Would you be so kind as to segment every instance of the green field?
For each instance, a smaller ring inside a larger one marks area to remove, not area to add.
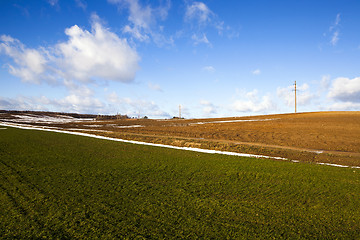
[[[0,130],[0,238],[50,238],[71,239],[75,238],[128,239],[170,239],[175,238],[208,239],[360,239],[360,169],[342,168],[309,164],[208,154],[115,142],[79,136],[48,132],[8,128]]]

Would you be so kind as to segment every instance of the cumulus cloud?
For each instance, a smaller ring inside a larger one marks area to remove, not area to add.
[[[8,56],[14,60],[14,64],[8,64],[7,66],[10,73],[15,76],[20,78],[25,82],[36,83],[40,83],[47,66],[47,60],[44,55],[44,53],[40,50],[33,49],[27,48],[18,40],[6,35],[2,35],[0,38],[0,53],[4,54]]]
[[[20,41],[9,36],[3,35],[0,38],[0,53],[7,55],[14,61],[8,65],[8,69],[11,74],[20,78],[25,82],[38,83],[44,80],[51,81],[57,81],[60,79],[70,79],[85,82],[96,79],[109,80],[123,82],[129,82],[133,80],[138,69],[139,57],[135,49],[130,46],[126,39],[122,39],[101,24],[100,18],[94,14],[91,21],[92,25],[91,31],[84,30],[76,25],[66,29],[65,33],[70,40],[60,43],[52,47],[35,49],[26,48]]]
[[[117,108],[114,110],[130,115],[135,115],[152,117],[157,118],[169,118],[170,116],[168,113],[160,109],[160,107],[153,101],[149,101],[141,99],[133,99],[125,97],[119,97],[116,92],[111,92],[107,97],[108,101],[112,104],[111,109]]]
[[[254,90],[250,92],[246,92],[242,91],[239,95],[241,95],[241,99],[235,100],[232,105],[232,109],[239,112],[265,112],[273,110],[273,109],[277,107],[275,105],[271,99],[271,97],[266,95],[266,96],[259,97],[258,94],[258,90],[254,89],[256,90]]]
[[[328,96],[329,97],[335,100],[338,100],[343,102],[356,103],[360,103],[360,77],[358,77],[351,79],[343,77],[339,77],[341,78],[337,78],[333,81],[329,91]]]
[[[40,83],[45,82],[64,86],[68,92],[67,95],[59,99],[49,99],[45,97],[16,98],[8,99],[2,98],[0,103],[3,109],[38,110],[47,110],[85,112],[99,112],[106,113],[109,108],[94,96],[94,92],[86,85],[90,82],[94,83],[106,81],[129,82],[134,80],[137,71],[139,67],[138,63],[140,59],[135,49],[130,46],[126,39],[122,39],[103,25],[100,18],[94,14],[91,19],[91,30],[89,31],[75,25],[65,30],[68,40],[49,47],[28,48],[18,40],[6,35],[0,36],[0,54],[7,56],[9,60],[5,66],[11,74],[19,78],[24,82],[35,83]]]
[[[210,102],[205,100],[201,100],[199,104],[203,106],[203,109],[202,109],[205,115],[209,115],[216,114],[217,112],[217,107],[213,104]]]
[[[93,77],[103,78],[103,79],[123,82],[127,82],[131,81],[135,78],[135,74],[138,69],[138,64],[139,58],[135,50],[129,46],[126,39],[122,39],[104,27],[102,25],[97,15],[92,15],[92,28],[91,32],[82,29],[76,25],[72,26],[64,31],[69,38],[68,42],[57,44],[56,48],[59,54],[58,59],[59,64],[68,76],[83,81],[88,81]]]
[[[328,109],[333,111],[337,111],[352,110],[359,110],[360,108],[360,103],[348,102],[335,102],[337,103],[333,103]]]
[[[4,98],[0,97],[0,108],[8,110],[30,110],[53,111],[73,112],[82,113],[95,113],[104,112],[105,105],[99,100],[91,96],[85,97],[74,95],[69,95],[65,97],[60,99],[50,99],[44,96],[38,97],[28,97],[20,96],[16,98]]]
[[[35,110],[46,110],[48,109],[44,109],[44,106],[37,104],[29,103],[28,99],[24,97],[10,98],[6,98],[0,97],[0,109],[9,110],[30,110],[28,109]]]
[[[84,97],[79,95],[71,94],[62,99],[55,101],[53,101],[53,105],[58,105],[62,109],[66,109],[67,111],[78,112],[93,112],[91,113],[103,111],[104,105],[101,101],[91,96]]]
[[[316,96],[310,92],[309,85],[305,83],[302,85],[298,85],[297,88],[297,104],[300,105],[307,105],[311,103],[311,102]],[[294,86],[289,86],[284,88],[278,87],[277,90],[277,96],[283,100],[287,106],[294,106],[295,104],[295,99]]]

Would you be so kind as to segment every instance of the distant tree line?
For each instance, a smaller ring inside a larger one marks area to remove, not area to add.
[[[115,115],[98,115],[96,116],[96,120],[117,120],[124,119],[128,119],[131,118],[126,115],[118,114]]]

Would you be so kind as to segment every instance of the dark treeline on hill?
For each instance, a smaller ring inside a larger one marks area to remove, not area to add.
[[[98,115],[96,116],[96,120],[107,120],[122,119],[130,119],[130,117],[126,115],[117,114],[115,115]]]
[[[94,114],[87,114],[71,113],[57,112],[39,111],[27,111],[9,110],[0,110],[0,113],[11,114],[25,114],[40,115],[53,116],[57,116],[61,115],[62,116],[69,116],[75,118],[95,118],[98,116]]]

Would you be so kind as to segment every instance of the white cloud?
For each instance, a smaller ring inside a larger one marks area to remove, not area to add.
[[[170,10],[171,5],[169,0],[163,2],[159,7],[155,8],[149,5],[143,5],[137,0],[108,0],[108,2],[118,5],[120,10],[126,7],[129,11],[129,24],[124,27],[123,30],[124,33],[128,33],[134,38],[141,42],[150,40],[151,38],[157,45],[161,46],[167,44],[173,45],[173,38],[167,38],[162,34],[163,26],[158,29],[157,23],[158,19],[163,20],[167,19],[169,8]]]
[[[92,77],[104,78],[102,79],[124,82],[128,82],[133,80],[138,69],[138,64],[139,58],[135,50],[131,48],[125,39],[121,39],[116,35],[101,25],[100,21],[97,15],[92,15],[92,28],[91,32],[82,29],[75,25],[65,30],[66,35],[69,37],[68,41],[57,45],[56,48],[59,54],[58,59],[59,64],[67,76],[83,81],[89,81]]]
[[[360,110],[360,103],[348,102],[337,102],[333,104],[327,109],[334,111],[338,111],[353,110]]]
[[[126,25],[123,30],[124,33],[128,33],[138,40],[142,42],[149,40],[149,36],[146,34],[142,33],[140,29],[137,27],[132,27],[128,25]]]
[[[203,70],[210,73],[214,73],[216,71],[214,67],[212,66],[206,66],[201,69]]]
[[[251,72],[253,73],[251,74],[256,75],[260,75],[261,74],[261,70],[259,69],[257,69]]]
[[[329,91],[328,96],[329,97],[333,99],[345,102],[360,103],[360,77],[358,77],[351,79],[343,77],[341,77],[334,80]]]
[[[168,113],[160,109],[160,108],[156,103],[152,101],[148,101],[141,99],[133,99],[124,97],[120,98],[116,93],[117,92],[111,92],[107,97],[108,101],[112,103],[112,105],[109,109],[113,109],[117,112],[119,112],[132,116],[136,116],[140,115],[140,117],[147,116],[153,118],[169,118],[170,116]]]
[[[218,35],[222,36],[224,31],[226,32],[229,38],[239,35],[233,31],[231,27],[225,25],[225,22],[220,19],[205,3],[196,1],[187,5],[185,13],[184,18],[185,23],[189,24],[194,32],[191,36],[192,40],[194,40],[194,45],[198,45],[200,43],[205,43],[211,46],[210,42],[206,36],[206,33],[209,28],[217,29]]]
[[[4,98],[0,96],[0,109],[9,110],[46,110],[42,105],[40,109],[37,106],[33,104],[29,104],[26,98],[22,97],[18,97],[14,99],[10,98]]]
[[[211,47],[212,45],[207,38],[205,34],[202,34],[202,37],[195,34],[192,35],[192,40],[194,40],[194,45],[198,45],[198,44],[202,43],[206,44]]]
[[[94,97],[94,93],[88,86],[89,81],[93,82],[111,80],[111,81],[128,82],[133,81],[138,68],[138,64],[139,58],[136,51],[128,44],[126,39],[122,39],[108,29],[104,27],[97,15],[93,15],[91,20],[92,30],[88,31],[75,25],[65,30],[66,35],[69,37],[68,41],[58,43],[54,46],[46,47],[40,47],[37,49],[28,48],[18,40],[6,35],[0,36],[0,53],[9,57],[9,61],[6,65],[10,74],[20,78],[23,82],[38,83],[45,82],[53,84],[54,83],[63,85],[67,91],[67,96],[59,99],[49,99],[45,97],[22,97],[11,99],[0,98],[0,103],[3,109],[36,110],[47,110],[84,112],[95,113],[100,112],[105,113],[109,113],[109,107],[98,99]]]
[[[0,52],[12,58],[16,66],[8,63],[8,69],[11,74],[20,78],[25,82],[40,83],[42,76],[46,69],[47,61],[42,51],[33,49],[26,48],[20,41],[9,36],[3,35],[0,38]]]
[[[185,15],[185,19],[186,21],[190,21],[195,20],[198,24],[202,25],[207,23],[211,21],[211,17],[214,15],[213,13],[204,3],[200,2],[193,2],[192,4],[187,6]]]
[[[259,97],[258,95],[258,91],[256,89],[250,92],[244,92],[240,93],[241,97],[241,99],[235,100],[232,105],[232,109],[239,112],[267,112],[275,109],[276,107],[272,100],[270,96],[266,95],[266,96]]]
[[[91,96],[85,97],[74,95],[69,95],[61,99],[50,99],[44,96],[38,97],[28,97],[20,96],[16,98],[4,98],[0,97],[0,108],[8,110],[30,110],[53,111],[73,112],[82,113],[93,113],[104,112],[105,105],[99,100]]]
[[[201,100],[199,104],[203,106],[203,110],[204,114],[210,116],[208,115],[216,114],[217,112],[217,107],[213,104],[210,102],[205,100]]]
[[[310,92],[308,84],[304,83],[303,85],[298,85],[297,88],[297,105],[302,105],[302,106],[310,104],[311,102],[316,96]],[[277,89],[277,96],[283,100],[287,106],[294,106],[295,104],[295,100],[294,85],[283,88],[279,87]]]
[[[330,42],[332,46],[335,46],[339,40],[339,31],[335,31],[333,34],[331,39]]]
[[[336,16],[336,18],[334,24],[330,26],[329,31],[331,35],[330,44],[333,46],[335,46],[339,40],[340,31],[339,29],[341,18],[340,19],[340,14],[339,12]]]
[[[128,44],[126,39],[122,39],[101,24],[100,18],[96,15],[92,15],[92,28],[90,32],[82,29],[76,25],[66,29],[65,33],[69,38],[68,42],[63,42],[46,49],[41,46],[38,50],[26,48],[20,41],[4,35],[0,36],[0,52],[12,58],[14,64],[8,64],[8,69],[11,74],[20,78],[25,82],[38,83],[44,80],[53,82],[62,79],[68,79],[86,82],[97,79],[127,82],[134,80],[138,65],[139,57],[136,51]]]
[[[67,96],[63,99],[54,102],[54,105],[59,105],[61,109],[66,109],[67,111],[76,112],[92,112],[92,113],[96,112],[103,111],[104,105],[101,101],[95,98],[89,96],[85,97],[73,94]]]

